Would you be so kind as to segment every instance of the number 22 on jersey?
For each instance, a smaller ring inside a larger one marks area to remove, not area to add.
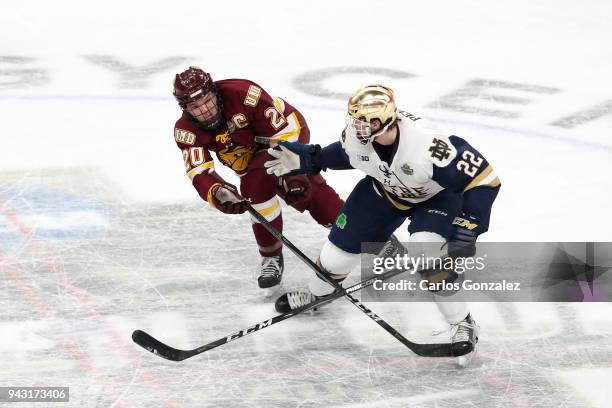
[[[463,172],[470,177],[474,178],[477,172],[484,160],[483,157],[477,157],[472,151],[466,150],[462,153],[461,157],[463,160],[458,161],[456,166],[458,170]]]

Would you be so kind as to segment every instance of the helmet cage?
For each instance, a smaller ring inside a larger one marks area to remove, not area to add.
[[[395,121],[388,120],[388,123],[372,134],[371,125],[364,117],[356,118],[347,113],[346,117],[345,136],[354,137],[363,145],[365,145],[388,130],[391,126],[395,125]]]

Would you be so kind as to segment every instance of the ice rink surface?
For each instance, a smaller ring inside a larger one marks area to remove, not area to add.
[[[284,98],[306,114],[314,143],[335,142],[343,125],[346,95],[368,82],[381,81],[394,88],[401,108],[430,119],[440,127],[469,140],[493,164],[504,185],[494,207],[488,241],[611,241],[612,73],[612,3],[606,1],[420,2],[218,2],[20,1],[0,6],[0,267],[0,386],[70,386],[70,402],[48,406],[99,407],[610,407],[612,367],[612,305],[608,303],[486,303],[472,305],[481,330],[478,357],[463,371],[449,359],[420,359],[341,299],[314,316],[300,316],[178,364],[163,360],[132,344],[131,331],[140,328],[178,348],[194,348],[274,315],[273,305],[260,294],[254,276],[259,259],[247,216],[227,216],[207,208],[185,177],[181,155],[173,140],[173,125],[180,112],[170,94],[173,75],[191,64],[203,66],[217,79],[236,77],[253,79],[273,94]],[[368,305],[412,340],[430,341],[429,332],[445,327],[433,304],[388,303]],[[326,231],[289,207],[284,213],[286,236],[314,259],[325,239]],[[285,287],[304,285],[309,271],[286,250]],[[325,177],[345,197],[360,176],[357,171],[326,173]]]

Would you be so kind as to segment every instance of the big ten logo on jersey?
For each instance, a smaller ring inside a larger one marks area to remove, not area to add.
[[[175,128],[175,139],[177,142],[189,145],[193,145],[195,142],[195,138],[196,140],[195,134],[189,131],[177,128]]]
[[[255,85],[250,85],[247,91],[247,93],[243,103],[246,106],[256,107],[257,104],[261,95],[262,89]]]
[[[414,115],[408,112],[400,110],[399,113],[403,116],[413,121],[417,121],[423,118]]]

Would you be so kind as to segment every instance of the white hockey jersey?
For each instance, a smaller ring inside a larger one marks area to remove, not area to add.
[[[417,203],[427,200],[445,188],[434,179],[434,166],[443,167],[449,166],[457,156],[457,150],[446,135],[418,125],[420,118],[400,110],[398,114],[399,139],[397,149],[389,164],[381,159],[375,150],[372,143],[363,144],[355,137],[343,137],[342,146],[349,159],[351,166],[362,171],[377,180],[384,189],[403,201]]]
[[[382,146],[374,141],[364,144],[357,138],[343,133],[340,141],[324,147],[316,146],[311,156],[311,167],[315,172],[330,169],[359,169],[372,179],[376,191],[398,209],[409,210],[420,203],[428,200],[443,190],[455,192],[462,196],[462,213],[478,219],[484,225],[488,225],[491,207],[500,187],[501,183],[488,161],[473,147],[465,140],[455,135],[448,135],[426,124],[421,126],[424,120],[405,111],[398,111],[398,133],[396,141],[391,146]]]

